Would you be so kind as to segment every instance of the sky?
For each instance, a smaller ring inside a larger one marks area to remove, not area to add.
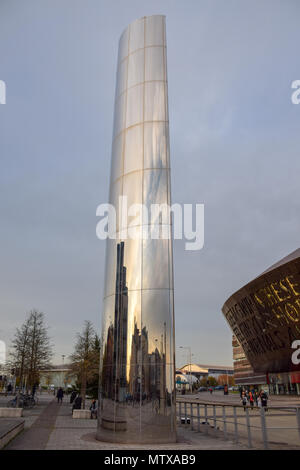
[[[104,272],[105,242],[96,239],[96,207],[108,199],[114,96],[118,42],[123,29],[136,18],[154,14],[166,14],[172,189],[172,203],[203,203],[205,207],[205,244],[201,251],[184,251],[184,241],[174,240],[176,351],[177,366],[188,362],[187,351],[178,346],[191,346],[193,363],[232,365],[231,332],[221,312],[222,305],[231,294],[284,256],[299,247],[300,217],[299,144],[300,106],[291,103],[291,82],[300,78],[298,54],[300,1],[256,0],[151,0],[0,0],[0,79],[5,81],[7,89],[6,104],[0,106],[0,338],[9,345],[16,328],[22,324],[29,310],[35,308],[44,311],[55,353],[53,362],[62,363],[61,355],[71,355],[77,331],[81,330],[85,319],[91,320],[100,333]]]

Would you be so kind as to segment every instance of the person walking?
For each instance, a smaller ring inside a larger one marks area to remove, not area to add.
[[[254,396],[252,391],[250,391],[249,394],[249,400],[252,411],[253,410],[254,404]]]
[[[262,391],[260,396],[261,400],[261,405],[265,411],[268,411],[267,406],[268,399],[267,395],[265,391]]]
[[[72,404],[76,397],[77,396],[77,392],[74,390],[73,390],[70,397],[70,404]]]
[[[62,405],[62,402],[64,394],[63,389],[60,387],[57,392],[57,396],[56,394],[57,399],[57,403],[61,403]]]
[[[257,399],[257,405],[260,409],[262,406],[260,394],[258,394]]]
[[[247,397],[245,392],[243,390],[242,395],[242,404],[244,408],[244,411],[246,411],[247,401]]]

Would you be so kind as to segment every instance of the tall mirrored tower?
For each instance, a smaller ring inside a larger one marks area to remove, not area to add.
[[[97,438],[101,440],[138,443],[172,442],[176,440],[175,393],[174,374],[174,322],[172,238],[165,235],[171,232],[171,220],[168,211],[154,211],[148,219],[137,217],[121,203],[119,197],[124,195],[128,209],[134,204],[143,204],[150,211],[151,204],[170,205],[170,167],[165,16],[157,15],[136,20],[123,32],[119,44],[111,166],[110,193],[109,199],[116,209],[116,239],[107,239],[105,282],[103,312],[99,407]],[[135,232],[135,236],[128,237],[126,230],[130,226]]]

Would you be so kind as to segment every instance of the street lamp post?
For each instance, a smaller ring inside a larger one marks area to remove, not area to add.
[[[65,355],[62,355],[62,363],[63,367],[61,379],[62,389],[64,386],[64,379],[63,381],[64,373],[64,361]]]

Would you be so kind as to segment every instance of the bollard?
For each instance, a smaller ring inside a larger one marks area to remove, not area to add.
[[[179,423],[182,424],[182,404],[183,403],[179,402]]]
[[[190,420],[191,430],[193,430],[193,403],[190,403]]]
[[[296,409],[296,413],[297,423],[299,436],[300,438],[300,409],[298,406]]]
[[[235,436],[235,440],[237,444],[239,440],[238,433],[238,426],[237,417],[236,408],[234,405],[233,409],[234,415],[234,422]]]
[[[213,416],[214,428],[214,432],[217,433],[217,429],[216,414],[216,405],[213,405]]]
[[[198,428],[198,432],[200,432],[200,406],[201,405],[197,404],[197,414]]]
[[[186,426],[187,422],[187,404],[188,403],[184,402],[184,423]]]
[[[264,449],[268,449],[268,443],[267,434],[266,423],[265,410],[262,406],[260,410],[261,422],[262,437],[263,441]]]
[[[251,448],[253,448],[252,447],[251,430],[250,425],[249,410],[247,406],[245,410],[246,416],[247,429],[248,437],[248,447]]]
[[[207,406],[205,403],[205,433],[208,434],[208,428],[207,413]]]
[[[227,430],[226,415],[225,406],[223,406],[223,429],[224,439],[227,439]]]

